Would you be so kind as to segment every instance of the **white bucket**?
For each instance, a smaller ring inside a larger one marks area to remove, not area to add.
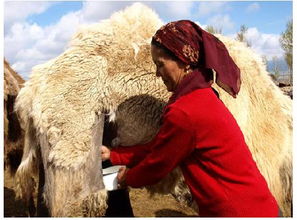
[[[110,167],[103,169],[103,180],[105,187],[106,190],[110,191],[118,189],[117,184],[117,175],[119,170],[121,166],[114,166]]]

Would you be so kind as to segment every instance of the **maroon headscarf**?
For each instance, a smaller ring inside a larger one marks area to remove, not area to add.
[[[171,22],[163,26],[157,31],[153,37],[153,41],[157,42],[173,53],[181,61],[195,69],[195,68],[199,69],[198,74],[204,75],[204,77],[199,76],[200,79],[208,80],[213,78],[211,69],[215,70],[216,74],[216,83],[227,92],[235,98],[239,91],[241,83],[240,76],[240,71],[239,69],[230,56],[225,46],[218,38],[202,29],[194,22],[187,20],[181,20],[179,21]],[[200,81],[203,88],[207,82]]]

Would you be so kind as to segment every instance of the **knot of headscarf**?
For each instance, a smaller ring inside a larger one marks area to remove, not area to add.
[[[216,73],[216,83],[227,92],[235,98],[240,89],[241,82],[240,75],[240,70],[234,62],[224,44],[217,38],[213,35],[205,31],[192,21],[186,20],[181,20],[179,21],[171,22],[163,26],[157,31],[153,37],[153,40],[157,42],[169,50],[179,59],[186,64],[194,68],[202,67],[202,69],[213,69]],[[209,70],[207,74],[211,74]]]

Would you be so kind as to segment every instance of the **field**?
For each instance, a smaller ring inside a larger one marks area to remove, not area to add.
[[[130,199],[135,217],[192,217],[198,214],[191,208],[182,206],[177,202],[176,202],[172,196],[168,195],[164,196],[158,195],[151,198],[145,189],[130,189]],[[16,199],[13,184],[13,179],[9,176],[7,172],[4,172],[4,217],[27,217],[26,210],[22,201]]]

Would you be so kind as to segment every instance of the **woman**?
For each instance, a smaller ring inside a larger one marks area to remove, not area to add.
[[[140,187],[157,183],[177,166],[181,168],[185,181],[198,205],[200,216],[219,217],[267,217],[278,216],[278,205],[268,188],[266,181],[260,173],[245,142],[244,137],[235,119],[226,107],[217,96],[211,87],[213,80],[212,68],[216,71],[216,83],[235,98],[240,89],[240,71],[230,56],[224,44],[212,35],[206,32],[193,22],[184,20],[168,23],[158,30],[152,39],[151,54],[157,69],[156,75],[162,79],[168,90],[173,93],[163,113],[161,127],[155,138],[150,142],[144,145],[119,148],[112,150],[102,146],[102,160],[110,159],[113,165],[120,164],[129,167],[121,170],[118,176],[118,182],[123,186]]]

